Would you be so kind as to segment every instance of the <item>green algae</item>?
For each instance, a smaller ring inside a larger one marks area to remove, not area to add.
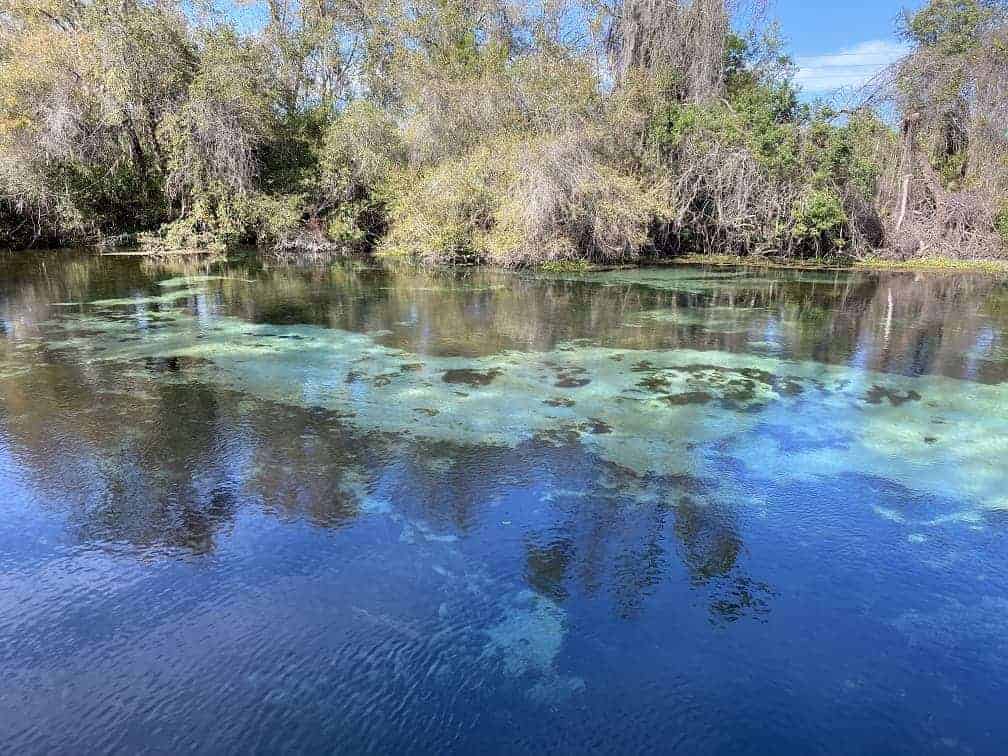
[[[713,291],[723,287],[744,274],[732,271],[700,272],[694,270],[676,267],[657,267],[655,268],[638,268],[608,271],[586,274],[582,280],[609,285],[636,285],[666,291],[694,294],[698,294]]]
[[[744,333],[748,331],[756,308],[739,306],[735,307],[725,307],[712,306],[699,310],[687,307],[654,309],[640,312],[627,319],[624,325],[630,328],[642,328],[658,325],[671,325],[697,328],[708,331],[728,334],[735,333]]]
[[[763,269],[740,267],[736,269],[702,269],[680,266],[642,267],[589,273],[572,279],[590,282],[608,286],[639,286],[660,291],[697,295],[728,291],[744,288],[748,291],[761,288],[768,289],[780,285],[780,278]],[[857,275],[850,272],[823,269],[789,270],[788,281],[795,282],[833,284],[844,277]],[[659,318],[663,317],[660,311],[652,315]]]
[[[1004,387],[934,377],[912,378],[843,367],[710,350],[615,349],[573,339],[538,352],[505,351],[485,357],[420,355],[379,343],[383,330],[364,334],[307,326],[259,325],[221,316],[202,322],[184,309],[164,311],[162,326],[138,339],[137,317],[86,307],[59,320],[65,338],[49,342],[75,352],[84,371],[106,363],[122,369],[125,393],[146,385],[206,383],[312,410],[323,406],[331,423],[353,427],[369,437],[380,431],[415,439],[424,450],[448,448],[424,439],[512,448],[528,442],[557,446],[579,445],[620,468],[577,488],[548,487],[541,498],[558,506],[590,510],[590,496],[603,489],[620,499],[620,514],[650,507],[673,514],[683,562],[695,589],[712,586],[711,621],[719,624],[765,613],[771,588],[736,573],[747,548],[739,528],[718,519],[717,503],[731,502],[744,517],[772,517],[779,502],[756,486],[717,480],[710,502],[689,487],[723,469],[705,458],[714,449],[783,484],[851,473],[881,477],[915,490],[965,500],[960,510],[924,514],[870,497],[849,502],[902,529],[912,544],[933,538],[929,528],[952,523],[980,529],[1008,510],[999,460],[1005,457],[999,429],[1008,396]],[[512,577],[471,576],[450,527],[403,514],[399,503],[374,493],[352,468],[340,472],[357,516],[395,523],[392,537],[409,546],[419,568],[437,576],[446,597],[489,596],[505,608],[496,625],[469,629],[483,649],[480,661],[509,678],[535,705],[554,706],[584,690],[585,681],[562,673],[567,623],[562,578],[533,592],[515,590]],[[392,616],[376,607],[354,607],[358,621],[416,644],[426,627],[414,618]],[[440,453],[418,459],[417,466],[446,479],[458,461]],[[788,425],[807,445],[789,446],[760,427],[764,424]],[[686,495],[669,495],[654,484],[654,474],[678,478]],[[435,633],[450,632],[452,619],[447,601]],[[931,617],[907,617],[926,636]],[[831,433],[843,442],[825,447]],[[472,380],[445,380],[451,374]]]
[[[559,408],[568,408],[573,406],[577,403],[572,399],[568,397],[559,397],[557,398],[552,398],[544,400],[543,403],[548,406]]]
[[[665,395],[661,398],[672,406],[681,406],[693,404],[706,404],[714,400],[714,395],[706,391],[690,391],[682,393]]]
[[[206,293],[204,288],[185,287],[158,295],[103,299],[90,301],[85,304],[90,309],[113,309],[126,307],[149,306],[172,306],[180,300],[187,300],[200,294]]]
[[[190,288],[197,285],[222,281],[236,281],[244,283],[254,283],[248,279],[214,275],[192,275],[190,276],[184,276],[163,280],[158,282],[158,286],[165,288]]]
[[[583,388],[591,383],[592,379],[572,376],[568,374],[562,374],[558,376],[554,386],[558,388]]]

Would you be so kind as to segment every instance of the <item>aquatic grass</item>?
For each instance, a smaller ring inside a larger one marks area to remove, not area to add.
[[[896,260],[879,257],[867,257],[853,263],[852,267],[856,269],[889,271],[922,272],[980,273],[1000,277],[1008,277],[1008,260],[1000,259],[967,259],[940,257],[925,257],[906,260]]]
[[[712,254],[688,254],[667,259],[660,262],[670,265],[700,265],[714,267],[738,267],[756,269],[765,268],[769,269],[822,271],[828,269],[845,270],[851,268],[851,259],[840,256],[800,258],[769,254],[761,255]]]

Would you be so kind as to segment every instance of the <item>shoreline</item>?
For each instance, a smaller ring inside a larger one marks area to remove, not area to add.
[[[774,269],[855,271],[859,272],[958,273],[983,274],[1008,278],[1008,259],[993,258],[961,259],[942,257],[926,257],[901,261],[878,257],[870,257],[859,260],[840,258],[794,259],[770,256],[751,256],[726,254],[710,255],[689,254],[680,256],[648,259],[630,263],[592,263],[586,260],[553,261],[525,269],[549,273],[597,272],[638,268],[684,265],[704,265],[716,267],[740,267]],[[86,250],[98,256],[143,258],[165,261],[175,259],[203,259],[209,262],[232,258],[231,254],[211,250],[195,249],[150,252],[139,249],[108,250],[97,247],[78,247],[78,251]],[[341,261],[355,260],[380,264],[412,264],[404,260],[392,260],[378,256],[340,256]],[[19,252],[49,254],[75,250],[73,248],[28,249]],[[439,266],[448,269],[475,267],[484,267],[477,264],[455,265]],[[284,263],[295,265],[316,263],[309,259],[301,260],[293,259]],[[1,250],[5,255],[18,254],[18,250]],[[247,250],[233,250],[240,253]]]
[[[811,270],[837,270],[848,271],[980,273],[1008,277],[1008,260],[991,258],[972,260],[938,257],[929,257],[900,261],[877,257],[872,257],[861,260],[789,260],[785,258],[736,256],[732,255],[690,255],[661,261],[656,264],[677,264],[725,266],[739,266],[769,268]]]

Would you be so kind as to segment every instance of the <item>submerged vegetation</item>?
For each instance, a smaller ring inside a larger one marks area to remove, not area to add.
[[[369,253],[430,263],[478,262],[514,266],[625,262],[683,254],[838,256],[996,257],[1008,251],[1008,75],[1008,4],[991,0],[933,0],[902,24],[911,53],[876,82],[858,107],[843,110],[802,104],[774,26],[732,23],[749,15],[721,0],[644,0],[505,3],[495,0],[362,0],[348,4],[283,0],[227,6],[166,0],[4,0],[0,22],[0,246],[95,244],[165,251],[255,244],[282,255]]]

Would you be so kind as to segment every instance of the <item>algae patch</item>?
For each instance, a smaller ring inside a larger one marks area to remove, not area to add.
[[[501,374],[500,370],[494,369],[482,371],[464,368],[446,370],[442,376],[442,380],[448,384],[463,384],[473,388],[488,386]]]

